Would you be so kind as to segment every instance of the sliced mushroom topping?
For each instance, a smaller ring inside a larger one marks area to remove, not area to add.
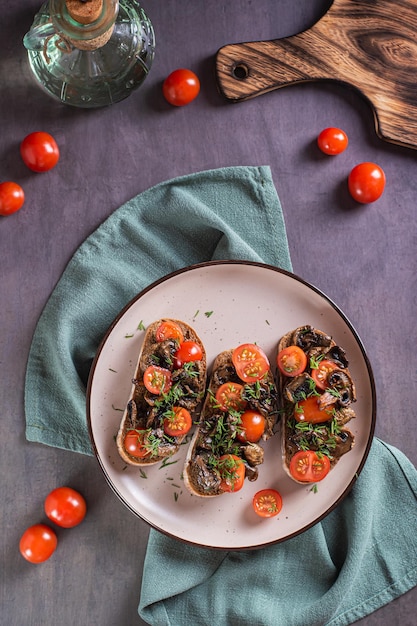
[[[328,381],[330,389],[335,389],[338,393],[338,403],[342,406],[347,406],[356,400],[356,392],[354,383],[348,373],[342,370],[337,369],[330,373],[328,377]]]
[[[208,466],[209,453],[203,452],[196,455],[192,462],[191,470],[193,481],[203,493],[210,494],[215,494],[219,493],[220,483],[220,477]]]
[[[346,356],[345,350],[339,346],[336,345],[331,347],[326,353],[326,358],[328,358],[335,362],[337,365],[343,369],[345,369],[348,367],[349,363]]]
[[[313,328],[312,326],[307,325],[298,328],[294,331],[292,339],[294,344],[298,346],[307,352],[314,347],[321,346],[326,347],[331,345],[332,338],[324,333]]]
[[[250,466],[254,466],[262,464],[264,460],[264,451],[262,447],[255,443],[251,443],[243,447],[245,448],[243,450],[244,455]]]
[[[247,463],[245,462],[244,461],[245,469],[245,477],[251,482],[253,482],[257,480],[258,476],[258,471],[257,467],[253,467]]]
[[[284,387],[284,393],[287,399],[294,404],[305,398],[314,388],[315,384],[312,378],[308,373],[305,372],[295,377]]]

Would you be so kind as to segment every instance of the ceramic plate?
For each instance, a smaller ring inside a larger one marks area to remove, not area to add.
[[[87,412],[91,437],[97,458],[109,484],[122,501],[132,512],[163,533],[196,545],[229,549],[248,549],[282,541],[301,533],[323,518],[346,496],[362,468],[370,448],[376,417],[375,390],[372,371],[362,343],[348,319],[327,296],[295,275],[267,265],[248,262],[229,261],[201,264],[170,274],[147,288],[122,310],[103,339],[91,370],[87,398]],[[258,481],[246,482],[240,492],[204,499],[189,494],[183,485],[182,474],[186,446],[165,466],[158,464],[144,469],[126,465],[117,452],[115,440],[124,407],[128,399],[144,332],[141,328],[162,317],[178,318],[192,325],[205,343],[209,369],[217,353],[246,342],[259,343],[274,364],[277,342],[282,335],[298,326],[309,324],[328,333],[346,350],[352,375],[357,387],[356,418],[348,424],[355,437],[355,446],[316,487],[294,483],[282,470],[279,433],[264,443],[265,461],[260,468]],[[270,487],[277,489],[283,497],[283,509],[276,518],[260,519],[252,510],[252,497],[258,490]]]

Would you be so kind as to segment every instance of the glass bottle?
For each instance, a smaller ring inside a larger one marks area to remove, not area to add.
[[[152,24],[137,0],[47,0],[35,16],[31,29],[25,36],[23,42],[28,52],[29,64],[34,76],[42,88],[55,99],[72,106],[87,108],[106,106],[123,100],[142,84],[151,68],[155,49],[155,40]]]

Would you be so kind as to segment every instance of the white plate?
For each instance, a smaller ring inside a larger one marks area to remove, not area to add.
[[[369,451],[374,430],[376,413],[375,387],[371,368],[361,341],[347,318],[330,299],[317,289],[294,275],[271,266],[248,262],[226,261],[207,263],[189,267],[169,275],[149,286],[121,311],[104,338],[91,369],[87,397],[87,410],[90,434],[97,458],[109,484],[127,507],[135,514],[160,531],[192,544],[216,548],[247,549],[282,541],[301,533],[327,515],[347,494],[362,468]],[[205,343],[209,369],[217,353],[246,342],[259,343],[274,364],[277,342],[283,334],[301,325],[309,324],[333,336],[334,340],[346,350],[350,369],[357,387],[356,418],[348,424],[355,437],[355,444],[351,452],[343,457],[315,491],[308,485],[297,484],[287,477],[282,469],[279,433],[265,443],[265,462],[260,468],[258,481],[247,482],[239,492],[208,499],[199,498],[187,493],[181,476],[187,446],[170,460],[175,462],[163,468],[160,464],[144,469],[127,466],[118,454],[114,441],[129,393],[144,332],[137,328],[162,317],[178,318],[192,325]],[[253,512],[251,502],[256,491],[270,487],[278,489],[283,499],[283,509],[277,517],[263,520]]]

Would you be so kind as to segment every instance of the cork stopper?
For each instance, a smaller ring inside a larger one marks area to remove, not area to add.
[[[103,0],[66,0],[66,6],[69,14],[74,20],[82,24],[89,24],[97,20],[100,16],[102,12]]]

